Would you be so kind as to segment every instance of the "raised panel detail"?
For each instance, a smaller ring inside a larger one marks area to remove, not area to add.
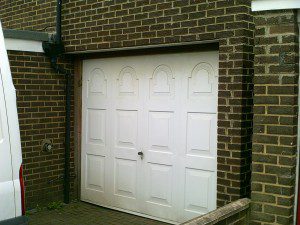
[[[137,117],[138,113],[137,111],[121,110],[117,110],[117,127],[116,131],[117,133],[116,138],[116,142],[117,146],[122,147],[134,147],[136,146],[137,138]]]
[[[88,109],[88,128],[87,126],[88,134],[88,142],[98,144],[104,146],[105,144],[105,140],[106,120],[106,111],[104,110],[92,109]]]
[[[210,208],[209,206],[210,204],[211,199],[210,199],[212,188],[213,172],[199,170],[195,169],[188,168],[186,169],[185,190],[185,210],[190,211],[197,213],[202,214],[209,212]]]
[[[89,94],[92,94],[102,96],[106,96],[107,94],[107,80],[105,74],[101,69],[97,68],[90,73],[90,75],[88,81],[88,90]]]
[[[121,159],[116,159],[115,162],[115,194],[118,195],[125,197],[134,198],[136,197],[137,174],[137,162],[133,160]]]
[[[174,92],[174,88],[175,80],[173,77],[172,70],[166,65],[160,65],[155,69],[152,77],[150,80],[150,96],[153,97],[169,97],[173,96]]]
[[[172,202],[172,166],[166,165],[156,164],[152,163],[148,163],[147,170],[148,168],[147,175],[147,201],[151,203],[168,206],[171,206]]]
[[[150,149],[156,150],[171,151],[172,149],[173,142],[174,138],[173,135],[174,131],[173,127],[174,125],[173,116],[173,112],[149,112],[149,141]]]
[[[126,67],[122,69],[120,73],[117,82],[118,80],[118,86],[119,96],[137,96],[138,94],[138,81],[136,73],[134,69],[130,67]]]
[[[188,80],[188,89],[189,97],[197,97],[203,95],[203,93],[212,93],[212,85],[214,78],[214,71],[211,65],[207,63],[199,63],[199,64],[195,66]]]
[[[87,164],[86,162],[87,167],[86,172],[87,176],[86,183],[87,188],[103,192],[104,191],[105,165],[105,157],[92,155],[87,154]]]
[[[201,155],[206,156],[211,155],[211,151],[210,144],[212,132],[211,130],[212,128],[212,121],[214,114],[192,113],[188,113],[187,130],[187,154],[196,155]]]

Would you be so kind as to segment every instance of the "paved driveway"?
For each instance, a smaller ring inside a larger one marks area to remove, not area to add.
[[[29,213],[29,218],[30,220],[29,225],[168,225],[164,223],[124,213],[104,208],[86,203],[80,202],[72,203],[63,207],[63,208],[55,210],[44,210],[34,213]]]

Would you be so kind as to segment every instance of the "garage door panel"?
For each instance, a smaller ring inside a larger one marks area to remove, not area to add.
[[[106,75],[103,71],[102,69],[96,67],[95,69],[95,67],[89,71],[89,76],[87,76],[84,80],[83,92],[86,92],[86,100],[84,104],[86,104],[87,108],[94,109],[106,109],[109,107],[108,96],[108,91],[109,85],[108,80]]]
[[[126,98],[138,98],[139,96],[139,81],[137,77],[135,69],[129,66],[125,66],[127,67],[122,68],[119,75],[117,79],[117,91],[118,97]]]
[[[105,170],[106,162],[106,157],[102,156],[87,154],[86,155],[84,162],[85,160],[84,166],[85,164],[85,169],[82,171],[85,171],[85,176],[83,176],[82,183],[81,195],[83,200],[94,203],[102,202],[102,204],[106,204],[107,202],[107,185],[105,181],[105,174],[106,168]]]
[[[175,78],[173,77],[173,73],[171,69],[168,65],[160,65],[155,68],[155,69],[152,76],[149,80],[149,95],[150,99],[170,99],[174,98],[175,86]]]
[[[139,107],[139,101],[133,100],[123,99],[123,98],[121,99],[116,99],[115,102],[115,106],[116,110],[133,111],[138,111]]]
[[[214,173],[210,171],[206,171],[192,168],[186,168],[185,179],[185,190],[184,194],[185,198],[185,204],[184,202],[185,208],[186,215],[190,216],[194,214],[200,214],[198,215],[204,214],[208,212],[213,209],[214,205],[211,196],[211,191],[214,187],[213,183],[214,177]]]
[[[211,171],[215,171],[216,169],[216,161],[214,157],[204,157],[196,156],[186,155],[184,162],[187,168],[188,167],[197,169],[201,169]]]
[[[94,109],[107,109],[109,108],[109,104],[108,100],[103,101],[99,100],[96,96],[95,98],[91,97],[88,100],[87,98],[86,104],[87,108]]]
[[[104,192],[105,180],[105,157],[103,156],[99,156],[87,154],[87,164],[86,162],[87,167],[86,186],[88,189],[96,190],[100,192]]]
[[[215,156],[215,128],[216,116],[215,114],[193,113],[187,113],[187,147],[186,147],[188,155],[201,156]]]
[[[148,133],[149,149],[151,150],[167,152],[172,152],[173,148],[174,136],[174,112],[157,112],[151,111],[153,112],[149,112],[149,123],[149,129]]]
[[[83,137],[82,142],[82,187],[81,189],[82,199],[94,203],[102,202],[102,204],[107,204],[107,185],[105,174],[107,170],[108,143],[107,142],[107,124],[108,96],[109,83],[105,73],[100,67],[91,63],[89,67],[84,66],[83,87],[83,124],[83,129],[82,133]]]
[[[175,222],[181,222],[210,211],[216,208],[216,173],[217,115],[217,82],[218,56],[217,52],[195,52],[191,53],[162,54],[98,59],[84,61],[83,112],[83,135],[87,135],[86,141],[83,145],[83,158],[88,154],[100,157],[93,161],[97,169],[89,168],[84,164],[88,164],[87,160],[83,160],[82,169],[90,171],[101,170],[105,171],[104,184],[103,190],[99,177],[89,177],[89,187],[83,187],[82,194],[84,200],[111,207],[132,211]],[[103,157],[105,169],[99,163]],[[91,116],[91,121],[84,119]],[[98,195],[91,199],[93,194]]]
[[[114,187],[115,194],[123,197],[132,198],[136,198],[137,180],[137,161],[135,160],[130,160],[126,159],[116,158],[115,161],[115,189]]]
[[[111,124],[113,127],[112,137],[113,143],[112,154],[114,165],[112,169],[113,179],[113,206],[132,211],[139,212],[138,204],[139,200],[138,190],[140,165],[138,153],[139,147],[139,139],[140,123],[139,123],[141,115],[140,108],[140,82],[135,66],[130,63],[125,62],[120,65],[115,65],[114,69],[115,73],[111,78],[113,81],[112,98],[112,107]]]
[[[214,79],[215,75],[213,67],[209,63],[203,62],[201,62],[194,67],[189,77],[188,78],[188,95],[190,99],[201,97],[204,95],[213,95],[215,94],[214,89]]]
[[[130,160],[135,160],[139,159],[139,157],[137,153],[138,152],[137,149],[121,148],[115,148],[114,155],[115,158],[122,158]]]
[[[91,71],[87,81],[88,85],[87,92],[87,96],[88,98],[92,97],[101,98],[106,98],[107,96],[107,79],[105,74],[102,69],[98,68],[96,68]]]
[[[152,100],[147,103],[147,108],[149,112],[175,112],[176,110],[175,106],[175,102],[173,101],[168,101],[160,100],[162,101],[156,100]]]
[[[150,162],[162,164],[169,165],[173,165],[175,161],[175,157],[174,154],[165,152],[161,152],[148,150],[144,159],[146,162]]]
[[[98,154],[102,155],[106,155],[106,110],[90,109],[88,109],[86,115],[87,113],[87,129],[86,138],[87,148],[87,152],[93,154],[98,155]]]
[[[212,103],[217,102],[217,98],[215,97],[202,97],[204,98],[199,98],[196,100],[189,100],[187,101],[185,106],[184,106],[187,110],[189,112],[193,112],[210,113],[216,113],[217,111],[217,109],[216,104],[214,104]]]
[[[168,165],[156,163],[150,163],[148,162],[146,166],[146,180],[145,191],[145,202],[143,203],[146,209],[147,214],[149,215],[158,217],[170,220],[174,220],[175,213],[174,206],[173,196],[174,190],[174,169],[172,165]]]
[[[172,184],[173,170],[172,166],[154,163],[147,163],[147,191],[146,189],[147,197],[147,202],[150,203],[166,206],[171,206],[172,204]],[[161,185],[156,185],[159,184]]]
[[[116,122],[117,124],[115,132],[116,132],[115,141],[115,143],[116,147],[121,148],[125,148],[136,149],[137,147],[138,124],[138,111],[134,110],[117,110],[116,113]]]

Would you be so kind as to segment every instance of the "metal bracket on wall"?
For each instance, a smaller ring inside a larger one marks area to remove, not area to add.
[[[51,140],[47,139],[43,139],[45,140],[42,140],[41,147],[43,152],[47,152],[48,153],[52,152],[53,148],[53,144]]]

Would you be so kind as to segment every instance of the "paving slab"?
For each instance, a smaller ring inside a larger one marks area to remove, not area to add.
[[[82,202],[77,202],[75,203],[71,203],[67,205],[64,205],[61,209],[51,210],[44,209],[37,212],[30,212],[28,216],[29,218],[29,225],[169,225],[165,223],[126,213],[113,210]]]

